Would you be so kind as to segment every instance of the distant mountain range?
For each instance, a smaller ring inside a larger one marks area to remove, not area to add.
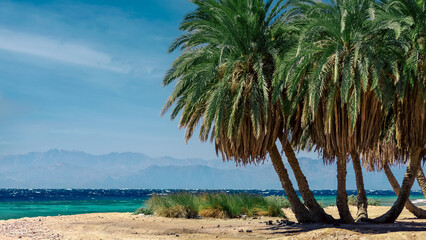
[[[11,155],[0,157],[0,188],[156,188],[179,189],[282,189],[279,180],[270,162],[257,166],[238,167],[232,162],[226,162],[216,159],[212,160],[192,159],[177,159],[170,157],[154,158],[141,153],[112,153],[104,155],[94,155],[78,151],[70,151],[54,149],[46,152],[34,152],[22,155]],[[311,189],[336,189],[336,165],[324,166],[321,159],[299,158],[301,167],[308,179]],[[390,186],[383,172],[377,173],[364,173],[366,189],[391,190]],[[348,166],[347,189],[356,189],[355,180],[351,162]],[[398,179],[402,179],[405,168],[401,167],[393,170]],[[297,188],[294,178],[292,178],[295,188]],[[414,189],[419,189],[416,183]]]

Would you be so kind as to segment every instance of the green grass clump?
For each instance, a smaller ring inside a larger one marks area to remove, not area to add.
[[[381,204],[380,200],[368,199],[367,201],[368,205],[373,206],[381,206]]]
[[[160,216],[174,218],[194,218],[198,216],[198,199],[196,196],[186,193],[180,193],[178,194],[173,194],[165,196],[158,196],[154,195],[145,203],[148,209],[152,209],[154,214],[158,214]]]
[[[237,218],[245,215],[250,217],[255,216],[285,217],[282,209],[290,206],[288,200],[283,197],[277,196],[273,196],[265,197],[257,195],[241,194],[232,194],[220,193],[196,195],[188,193],[181,193],[177,194],[172,194],[165,196],[153,196],[145,202],[146,207],[137,210],[144,214],[153,213],[159,216],[175,218],[195,218],[199,216],[215,218]]]
[[[200,215],[204,217],[212,217],[231,218],[235,218],[241,215],[253,216],[257,214],[262,211],[267,211],[267,204],[264,197],[260,196],[243,194],[237,194],[231,195],[223,193],[217,194],[205,194],[200,196],[201,201],[200,210]]]
[[[141,214],[147,215],[151,215],[155,212],[151,209],[146,207],[142,207],[138,209],[132,214],[136,215]]]
[[[281,208],[290,208],[291,206],[289,200],[282,196],[271,195],[273,196],[269,196],[265,197],[266,200],[269,204],[277,206]]]
[[[355,195],[351,195],[349,196],[348,197],[348,204],[352,206],[357,206],[357,201],[358,203],[357,197]]]
[[[351,194],[348,198],[348,204],[352,206],[357,206],[358,201],[356,196],[352,195]],[[370,206],[381,206],[381,204],[380,200],[368,199],[367,200],[367,204]]]
[[[289,200],[282,196],[277,196],[273,195],[273,196],[264,197],[267,202],[269,206],[268,208],[269,216],[285,217],[285,216],[282,210],[284,208],[290,208],[291,206]]]

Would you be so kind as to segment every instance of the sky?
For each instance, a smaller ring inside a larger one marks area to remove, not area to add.
[[[195,8],[189,0],[75,0],[71,1],[27,0],[12,1],[2,0],[0,4],[0,155],[24,154],[30,152],[45,152],[51,149],[76,150],[98,155],[113,152],[138,152],[154,157],[170,156],[174,158],[199,158],[208,160],[217,158],[214,147],[211,143],[200,143],[196,135],[187,144],[184,137],[184,130],[178,128],[178,120],[171,121],[168,114],[161,116],[161,110],[174,86],[162,87],[161,82],[165,73],[179,52],[168,54],[168,46],[181,34],[178,29],[183,16]],[[318,158],[318,153],[299,152],[298,157]]]
[[[171,121],[168,115],[161,117],[161,110],[174,85],[164,88],[161,83],[164,74],[180,52],[169,54],[167,50],[172,41],[180,35],[178,28],[183,16],[194,8],[193,4],[187,0],[131,0],[63,1],[33,0],[8,1],[4,0],[0,2],[0,155],[16,154],[53,149],[79,150],[94,154],[103,154],[111,152],[142,152],[151,156],[171,156],[179,158],[195,157],[206,159],[216,158],[213,144],[201,142],[195,137],[187,144],[184,138],[184,130],[179,130],[177,120]],[[316,156],[318,155],[301,153],[300,156]]]

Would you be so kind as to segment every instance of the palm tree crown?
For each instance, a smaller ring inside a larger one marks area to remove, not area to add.
[[[280,58],[275,79],[278,86],[274,89],[286,89],[288,97],[294,101],[292,113],[299,120],[291,123],[294,127],[298,123],[302,125],[293,132],[293,141],[304,148],[314,145],[322,152],[325,160],[332,160],[338,154],[349,154],[370,147],[378,142],[381,135],[381,128],[385,123],[386,113],[393,104],[388,88],[384,89],[380,86],[392,85],[392,79],[387,75],[393,73],[398,74],[398,70],[392,60],[395,59],[390,43],[397,41],[394,35],[386,34],[388,27],[381,24],[377,17],[377,3],[370,0],[337,0],[328,2],[303,1],[295,3],[293,11],[299,14],[300,35],[298,44],[287,54]]]
[[[185,127],[187,140],[191,137],[199,122],[201,123],[199,136],[202,141],[206,141],[210,138],[215,142],[216,150],[221,152],[224,158],[231,159],[243,164],[262,161],[265,157],[270,146],[275,143],[281,124],[279,110],[275,110],[270,102],[271,81],[274,69],[274,60],[273,55],[280,43],[272,38],[274,33],[280,26],[279,21],[282,8],[282,0],[276,2],[272,1],[244,0],[227,1],[223,0],[196,0],[197,9],[185,17],[180,29],[186,32],[171,45],[170,52],[179,48],[184,51],[175,61],[163,80],[163,85],[168,85],[177,79],[176,87],[164,107],[163,113],[175,105],[170,118],[175,119],[181,112],[180,127]]]

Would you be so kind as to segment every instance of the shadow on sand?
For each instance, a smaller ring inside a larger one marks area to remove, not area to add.
[[[276,234],[293,235],[312,231],[320,229],[324,229],[349,230],[355,233],[364,234],[378,234],[398,232],[409,232],[426,231],[426,224],[421,222],[416,222],[398,222],[390,224],[373,224],[369,223],[349,224],[341,224],[340,226],[336,226],[332,224],[295,224],[290,226],[286,225],[281,225],[271,226],[265,229],[273,231],[270,234]]]

